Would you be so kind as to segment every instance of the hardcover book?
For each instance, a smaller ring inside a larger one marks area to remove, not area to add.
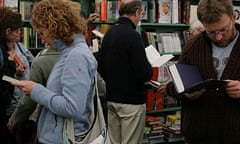
[[[195,91],[196,90],[204,89],[215,88],[219,86],[224,85],[226,82],[222,80],[210,79],[203,80],[199,71],[197,67],[192,65],[180,64],[174,64],[170,66],[169,65],[169,69],[170,75],[171,75],[176,89],[178,93],[191,92]]]
[[[172,4],[171,0],[158,0],[157,3],[158,8],[157,10],[158,16],[157,14],[158,19],[158,23],[171,23],[172,13]]]

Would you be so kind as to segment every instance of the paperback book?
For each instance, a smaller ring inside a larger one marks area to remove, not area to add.
[[[166,63],[174,57],[173,55],[169,54],[164,55],[160,55],[160,54],[156,49],[156,48],[151,45],[149,45],[149,46],[145,48],[146,55],[148,60],[152,66],[153,67],[160,67]]]

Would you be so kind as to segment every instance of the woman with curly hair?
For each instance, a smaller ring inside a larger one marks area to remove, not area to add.
[[[66,0],[43,0],[38,5],[33,8],[32,14],[31,25],[52,48],[57,48],[60,54],[59,58],[51,72],[46,87],[38,83],[31,81],[23,81],[12,83],[12,84],[21,88],[25,93],[25,94],[30,96],[32,100],[42,105],[42,110],[38,122],[38,131],[37,129],[39,143],[48,144],[63,144],[63,127],[65,118],[73,119],[75,133],[79,133],[87,130],[90,126],[89,121],[92,112],[94,89],[94,77],[97,71],[97,63],[86,42],[84,37],[87,27],[85,19],[80,16],[80,7],[79,3]]]

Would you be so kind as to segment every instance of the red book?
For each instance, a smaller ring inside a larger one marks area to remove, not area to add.
[[[147,92],[147,101],[146,99],[147,112],[154,110],[158,110],[163,108],[164,104],[164,98],[159,92],[155,92],[155,90],[153,89],[148,89]],[[158,78],[159,68],[153,68],[153,75],[151,79],[157,81]]]
[[[14,57],[14,60],[17,64],[22,66],[25,67],[24,63],[22,61],[19,56],[15,53],[13,59]]]
[[[104,0],[101,2],[101,21],[106,21],[107,19],[107,2],[108,1]]]

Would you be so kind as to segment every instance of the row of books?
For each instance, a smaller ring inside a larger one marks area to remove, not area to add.
[[[184,23],[189,24],[190,6],[190,0],[143,0],[144,7],[144,11],[145,15],[143,16],[143,20],[148,22],[155,23]],[[119,17],[118,13],[119,7],[121,3],[121,0],[109,0],[111,1],[105,0],[95,0],[95,12],[100,14],[100,21],[114,21]]]
[[[30,27],[24,27],[23,30],[22,35],[22,39],[21,41],[25,44],[23,45],[27,48],[40,48],[44,47],[44,44],[41,43],[41,40],[39,35]]]
[[[109,1],[105,0],[95,0],[95,12],[100,14],[100,18],[99,20],[104,22],[105,21],[116,21],[116,20],[119,16],[119,14],[118,13],[121,2],[121,0],[113,0]]]
[[[181,123],[180,125],[181,118],[179,110],[176,114],[170,114],[165,117],[163,116],[156,116],[146,115],[145,120],[145,128],[144,135],[143,144],[151,144],[169,142],[174,142],[183,141],[184,139],[184,138],[181,132]]]
[[[150,32],[146,32],[142,33],[143,39],[147,42],[144,42],[148,45],[154,45],[152,46],[159,50],[160,54],[165,53],[181,53],[182,51],[182,46],[185,45],[186,41],[189,39],[190,35],[190,33],[185,31],[184,32],[180,32],[164,33]]]
[[[31,18],[31,13],[33,8],[34,2],[32,1],[20,1],[20,12],[22,15],[22,20],[27,21],[29,21]]]
[[[190,8],[190,0],[143,0],[143,2],[145,6],[145,15],[143,18],[145,21],[153,23],[182,23],[189,24],[189,19],[190,11],[189,6]]]
[[[157,93],[155,88],[150,88],[147,90],[146,103],[146,108],[147,112],[150,112],[163,109],[166,108],[174,106],[178,106],[179,104],[178,100],[175,98],[171,96],[165,95],[166,96],[161,95],[158,91]],[[155,81],[161,84],[163,82],[167,82],[165,83],[172,81],[172,78],[170,74],[168,69],[169,65],[173,65],[173,64],[177,63],[177,61],[171,60],[167,62],[160,67],[153,67],[153,75],[151,79],[153,81]]]
[[[0,0],[0,7],[3,6],[9,7],[15,11],[18,11],[18,0]]]

